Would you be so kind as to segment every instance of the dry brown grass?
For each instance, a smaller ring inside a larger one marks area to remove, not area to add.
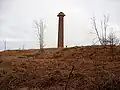
[[[120,88],[119,86],[120,82],[119,78],[120,74],[120,59],[119,46],[114,46],[114,54],[115,60],[112,60],[111,54],[111,50],[109,46],[103,47],[105,46],[85,46],[83,47],[76,47],[60,49],[49,50],[49,49],[44,50],[44,53],[38,53],[38,50],[34,50],[16,51],[9,51],[1,52],[0,54],[0,58],[2,61],[0,64],[0,68],[2,68],[5,70],[1,71],[0,72],[0,90],[16,90],[16,88],[23,88],[27,87],[32,88],[36,88],[42,90],[64,90],[65,88],[66,82],[68,82],[67,90],[119,90]],[[68,77],[71,70],[72,66],[74,66],[74,71],[73,69],[72,75],[69,79],[69,83],[68,81]]]

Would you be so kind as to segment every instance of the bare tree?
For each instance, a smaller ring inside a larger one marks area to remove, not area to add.
[[[39,42],[39,46],[40,50],[43,50],[44,44],[44,24],[42,20],[41,19],[38,23],[38,21],[34,21],[35,27],[37,30],[37,35]]]
[[[25,49],[25,44],[23,44],[20,49],[23,50]]]
[[[105,20],[101,21],[101,31],[100,29],[99,31],[97,26],[95,17],[93,15],[92,22],[93,20],[93,25],[95,32],[95,33],[97,36],[98,41],[95,42],[98,42],[99,41],[101,45],[115,45],[119,43],[119,41],[114,32],[112,32],[107,35],[107,31],[108,27],[109,16],[104,15],[104,19]],[[95,39],[94,38],[94,40],[95,40]]]
[[[109,17],[104,15],[104,19],[105,20],[101,21],[101,31],[99,30],[98,29],[96,24],[95,17],[92,18],[93,24],[93,26],[96,32],[95,34],[97,35],[97,38],[101,45],[110,45],[112,57],[112,60],[116,59],[115,56],[114,49],[115,51],[114,47],[115,48],[114,46],[118,44],[119,44],[119,39],[118,39],[113,31],[108,34],[107,32],[108,28],[108,25]],[[95,39],[94,38],[94,40],[95,40]]]
[[[7,44],[6,40],[3,40],[4,48],[5,51],[7,48]]]
[[[94,34],[96,34],[99,41],[101,45],[106,45],[108,43],[107,40],[107,28],[108,26],[109,16],[104,15],[104,19],[105,20],[101,21],[101,30],[98,30],[98,28],[96,23],[96,19],[93,15],[92,22],[94,23],[92,23],[95,31],[96,33]]]

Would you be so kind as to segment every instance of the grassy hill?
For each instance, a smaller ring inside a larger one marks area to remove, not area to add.
[[[120,90],[120,46],[116,46],[110,47],[112,46],[105,46],[97,45],[95,46],[83,46],[77,47],[79,46],[68,48],[63,48],[59,49],[55,48],[48,48],[44,49],[44,52],[39,52],[39,50],[33,50],[35,49],[27,50],[11,50],[0,52],[0,90]]]

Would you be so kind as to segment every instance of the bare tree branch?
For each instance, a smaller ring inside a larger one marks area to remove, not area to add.
[[[44,39],[43,41],[44,35],[44,25],[42,20],[41,19],[38,23],[36,20],[34,21],[35,27],[37,30],[37,35],[39,42],[40,49],[43,49],[44,45]]]
[[[119,44],[119,40],[116,36],[114,32],[113,32],[109,33],[109,34],[107,38],[108,41],[110,45],[114,45]]]
[[[93,25],[97,35],[98,39],[100,43],[101,44],[102,44],[99,33],[97,27],[95,17],[93,15],[92,22],[93,20]]]
[[[102,34],[101,37],[105,37],[103,35],[104,32],[103,31],[103,22],[101,20],[101,30]]]
[[[3,40],[4,46],[4,50],[7,50],[7,44],[6,40]]]
[[[106,32],[107,30],[109,18],[108,16],[104,15],[104,26],[105,38],[104,36],[105,40],[104,44],[106,45],[107,39],[106,41],[107,37]]]
[[[110,40],[112,38],[113,39],[116,40],[117,38],[114,37],[114,36],[110,35],[109,38],[108,38],[108,36],[107,36],[108,21],[109,21],[109,16],[108,15],[104,15],[104,20],[103,21],[101,21],[101,31],[98,31],[98,28],[96,24],[96,20],[95,17],[92,18],[92,21],[93,21],[93,26],[95,31],[96,31],[96,35],[97,35],[97,37],[101,45],[107,45],[107,44],[110,44],[111,42],[109,42],[114,40]],[[114,41],[117,42],[117,41]],[[108,39],[109,39],[109,40]]]

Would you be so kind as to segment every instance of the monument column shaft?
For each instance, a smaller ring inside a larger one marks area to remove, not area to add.
[[[58,28],[58,48],[60,48],[64,47],[64,17],[63,16],[59,16],[59,20],[58,25],[59,23]]]

